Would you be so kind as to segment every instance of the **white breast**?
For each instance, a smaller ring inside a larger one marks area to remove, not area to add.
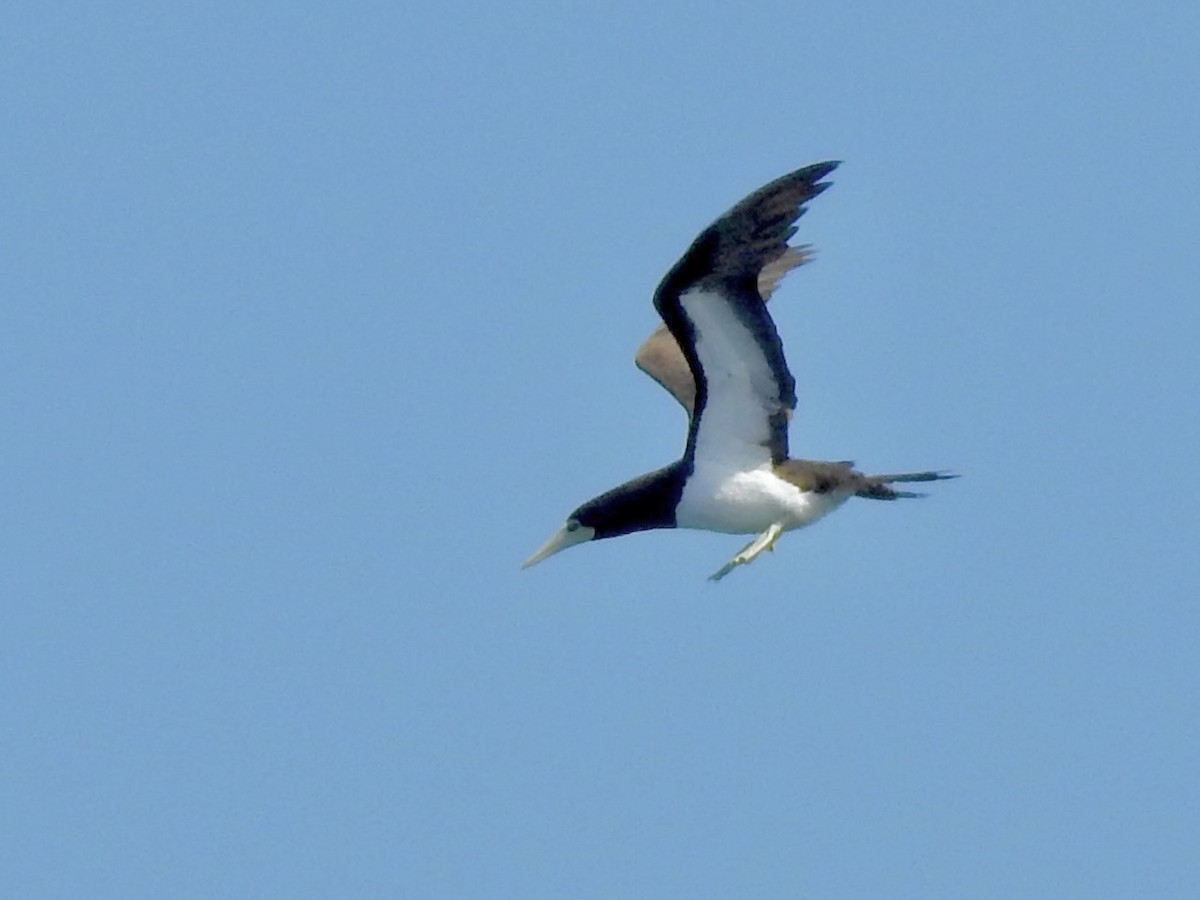
[[[820,494],[803,491],[775,476],[769,464],[747,471],[736,471],[729,468],[697,465],[686,484],[676,511],[677,527],[736,534],[759,533],[778,522],[788,531],[810,524],[840,506],[850,495],[849,490]]]

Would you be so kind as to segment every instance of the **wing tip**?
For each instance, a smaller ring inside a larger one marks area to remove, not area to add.
[[[841,165],[841,160],[831,160],[813,164],[797,171],[794,176],[809,185],[810,191],[808,199],[812,199],[829,188],[833,183],[820,180],[829,175]]]
[[[829,160],[822,162],[813,164],[799,170],[808,176],[811,181],[818,181],[831,173],[842,164],[842,160]]]

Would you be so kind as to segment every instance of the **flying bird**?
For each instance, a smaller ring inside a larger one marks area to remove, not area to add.
[[[807,166],[773,181],[745,198],[703,231],[658,285],[653,303],[663,322],[638,351],[635,363],[673,395],[690,415],[685,451],[678,461],[616,487],[574,509],[560,530],[524,562],[525,569],[562,550],[584,542],[658,528],[687,528],[734,534],[754,534],[755,538],[710,577],[714,581],[772,549],[782,533],[814,523],[853,496],[884,501],[923,496],[891,485],[954,478],[941,470],[868,476],[846,461],[812,461],[789,458],[788,424],[796,403],[795,384],[766,302],[783,276],[810,258],[810,248],[788,246],[807,203],[831,185],[822,180],[839,165],[832,161]]]

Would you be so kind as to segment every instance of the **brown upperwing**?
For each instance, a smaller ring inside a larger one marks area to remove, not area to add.
[[[872,479],[853,468],[853,463],[848,461],[826,462],[793,459],[789,459],[775,465],[773,471],[780,478],[794,485],[803,491],[824,494],[840,489],[850,489],[856,492],[872,487]]]
[[[695,398],[695,383],[683,353],[665,325],[661,324],[640,347],[635,356],[635,364],[672,394],[690,416],[693,410]],[[788,248],[784,253],[763,267],[758,277],[758,290],[764,301],[768,300],[784,276],[793,269],[811,260],[814,251],[809,245]]]

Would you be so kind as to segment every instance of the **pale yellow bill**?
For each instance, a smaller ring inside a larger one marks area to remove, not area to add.
[[[572,546],[592,539],[595,534],[595,529],[581,525],[577,522],[568,522],[532,555],[523,563],[522,568],[528,568],[558,552]]]

